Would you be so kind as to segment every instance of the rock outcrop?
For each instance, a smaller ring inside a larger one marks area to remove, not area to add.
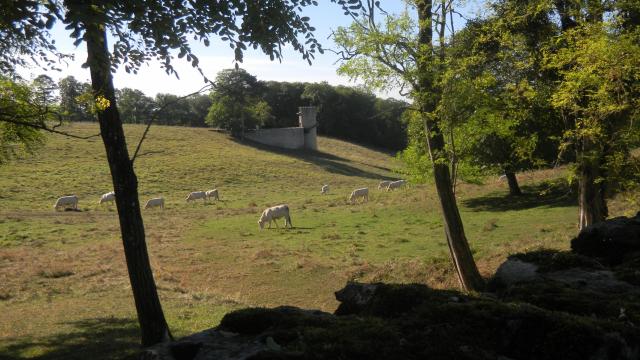
[[[631,258],[637,257],[640,252],[640,211],[636,216],[631,218],[623,217],[618,217],[592,225],[583,229],[577,237],[571,241],[571,247],[574,252],[591,257],[597,258],[608,265],[618,265]]]

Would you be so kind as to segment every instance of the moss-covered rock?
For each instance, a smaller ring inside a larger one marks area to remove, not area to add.
[[[543,273],[578,268],[598,270],[606,269],[600,262],[593,258],[576,253],[567,251],[562,251],[547,249],[542,249],[525,253],[519,253],[509,256],[509,259],[517,259],[526,262],[536,264],[538,267],[538,272]]]
[[[506,302],[525,302],[547,310],[614,321],[630,322],[640,325],[640,297],[637,293],[611,294],[583,289],[577,289],[562,283],[548,280],[516,284],[499,293],[500,299]]]
[[[441,290],[435,291],[421,284],[389,284],[377,283],[373,284],[349,283],[344,288],[335,293],[336,297],[340,304],[335,313],[337,315],[345,315],[354,314],[375,316],[382,317],[395,317],[411,311],[422,304],[435,302],[442,303],[450,301],[465,301],[468,297],[456,291]]]
[[[272,328],[294,328],[300,324],[304,324],[308,326],[325,326],[327,322],[334,321],[334,318],[328,313],[312,310],[302,310],[296,307],[282,306],[273,309],[265,308],[249,308],[236,311],[226,314],[219,325],[221,329],[232,332],[251,335],[262,333]]]
[[[503,302],[525,302],[547,310],[582,316],[625,322],[640,323],[640,287],[634,286],[634,282],[638,279],[640,262],[635,261],[614,267],[607,267],[595,260],[579,254],[549,250],[541,250],[532,252],[512,255],[505,263],[512,261],[519,261],[531,264],[537,268],[535,276],[526,277],[525,281],[505,282],[499,270],[491,281],[489,287]]]
[[[602,359],[626,359],[640,351],[640,329],[621,323],[550,311],[527,304],[505,303],[487,298],[463,295],[454,291],[433,290],[423,285],[349,284],[349,289],[339,294],[349,293],[351,299],[358,298],[362,300],[357,307],[350,306],[350,314],[331,317],[289,308],[263,309],[247,309],[229,314],[222,321],[220,329],[228,331],[239,331],[243,335],[255,335],[258,328],[262,330],[259,337],[274,339],[281,351],[265,350],[251,359],[422,359],[426,358],[491,359],[502,357],[518,359],[556,359],[561,355],[565,359],[584,359],[600,353]],[[365,291],[365,296],[356,296],[359,290]]]
[[[630,218],[624,217],[618,217],[602,222],[594,224],[583,229],[578,236],[571,241],[571,247],[574,252],[587,256],[599,259],[609,265],[617,265],[633,257],[637,257],[640,252],[640,212],[634,217]]]

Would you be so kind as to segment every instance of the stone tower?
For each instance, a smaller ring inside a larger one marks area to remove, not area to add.
[[[317,141],[317,122],[316,118],[317,112],[317,108],[312,106],[307,107],[299,107],[299,126],[303,128],[304,132],[304,148],[311,150],[318,150]]]

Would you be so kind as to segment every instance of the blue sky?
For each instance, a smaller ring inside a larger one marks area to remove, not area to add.
[[[251,50],[245,53],[243,62],[239,65],[260,80],[269,80],[295,82],[317,82],[326,81],[331,84],[356,85],[345,77],[341,77],[336,74],[337,64],[337,55],[327,50],[324,55],[316,53],[316,58],[311,66],[301,59],[300,55],[289,48],[284,51],[282,62],[270,61],[268,57],[259,51]],[[137,75],[128,74],[122,69],[113,74],[116,88],[128,87],[138,89],[151,96],[157,93],[170,93],[181,95],[195,91],[204,85],[202,76],[186,62],[176,58],[174,65],[179,74],[180,79],[168,75],[162,70],[157,62],[151,62],[141,68]],[[340,26],[348,26],[351,22],[351,18],[343,14],[339,6],[327,0],[319,0],[319,5],[304,8],[303,14],[311,18],[310,22],[317,30],[313,33],[325,48],[335,47],[332,40],[328,38],[332,31]],[[59,49],[63,52],[75,54],[75,61],[67,63],[62,72],[51,72],[47,74],[56,80],[65,76],[72,75],[81,81],[89,81],[89,71],[80,67],[86,58],[86,50],[83,44],[76,48],[72,45],[72,41],[68,36],[69,32],[60,23],[53,28],[53,36]],[[208,48],[199,44],[192,44],[205,75],[212,79],[220,70],[233,67],[234,54],[227,44],[213,40]],[[406,7],[403,0],[382,0],[382,8],[391,13],[399,13]],[[470,14],[478,8],[477,4],[467,1],[461,8],[463,13]],[[22,73],[27,78],[34,77],[40,73],[39,69],[29,69]],[[400,97],[396,92],[390,92],[381,96]],[[456,27],[460,29],[463,20],[458,18]]]

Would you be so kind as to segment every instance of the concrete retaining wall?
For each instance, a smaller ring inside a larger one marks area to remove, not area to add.
[[[304,129],[300,127],[289,127],[286,128],[262,129],[245,132],[245,138],[262,144],[279,147],[290,149],[302,149],[305,145]]]
[[[310,107],[299,107],[299,121],[300,127],[305,128],[304,141],[304,148],[311,150],[318,150],[317,141],[317,122],[316,118],[317,112],[317,108],[312,106]]]

